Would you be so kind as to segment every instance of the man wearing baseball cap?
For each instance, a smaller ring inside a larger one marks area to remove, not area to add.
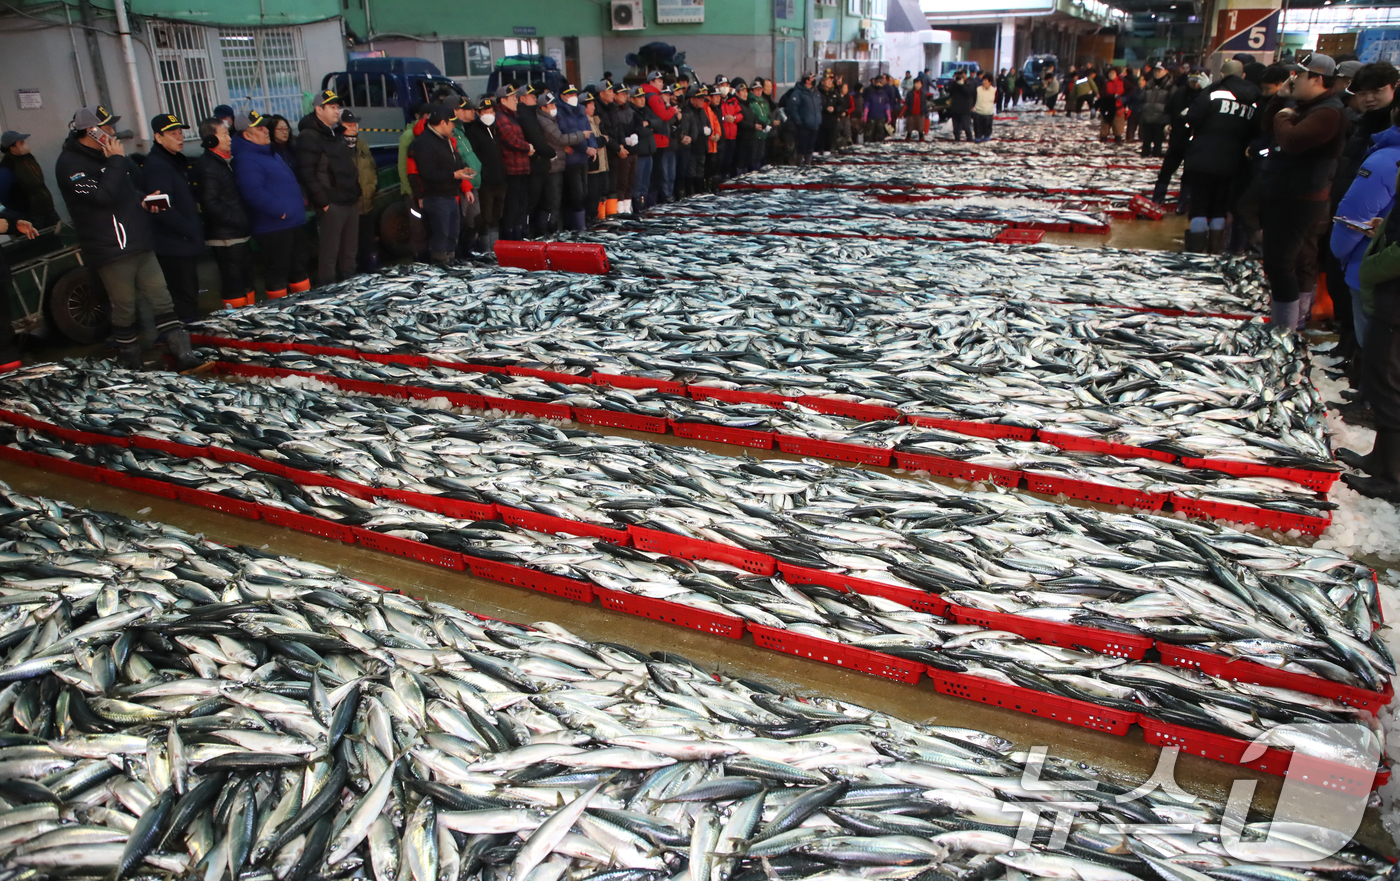
[[[1260,213],[1263,236],[1263,265],[1271,290],[1272,325],[1284,331],[1304,327],[1310,313],[1318,273],[1317,242],[1328,224],[1329,188],[1345,139],[1347,125],[1346,112],[1335,90],[1336,63],[1330,56],[1311,52],[1291,67],[1293,78],[1270,101],[1263,114],[1263,132],[1271,137],[1270,151],[1260,167]]]
[[[1244,172],[1244,152],[1256,129],[1255,114],[1260,91],[1242,78],[1243,67],[1238,61],[1228,60],[1221,67],[1221,82],[1205,88],[1188,109],[1186,120],[1192,134],[1185,161],[1190,199],[1190,225],[1186,235],[1186,251],[1201,253],[1222,253],[1225,245],[1225,223],[1227,214],[1231,213],[1240,175]]]
[[[540,98],[549,91],[542,83],[536,83],[520,91],[517,118],[526,140],[535,148],[530,155],[530,170],[528,200],[528,217],[535,234],[539,235],[549,219],[547,186],[557,151],[549,142],[541,120],[547,116],[547,111],[540,106]]]
[[[359,232],[359,205],[362,192],[354,150],[346,143],[341,118],[343,101],[333,90],[323,90],[313,99],[313,112],[301,118],[296,146],[295,172],[304,192],[320,220],[317,277],[319,285],[330,284],[355,274]]]
[[[231,145],[236,180],[248,211],[250,226],[262,258],[264,282],[269,301],[307,290],[311,287],[306,270],[304,228],[306,222],[306,202],[294,172],[282,156],[271,149],[270,118],[251,110],[246,121]]]
[[[198,319],[198,260],[204,250],[204,230],[196,200],[189,184],[192,170],[191,164],[183,152],[185,131],[190,128],[177,115],[166,113],[152,118],[153,146],[143,166],[146,186],[169,195],[169,207],[153,216],[152,221],[156,255],[162,269],[176,314],[183,322],[190,323]]]
[[[164,275],[155,254],[151,215],[171,205],[169,195],[146,188],[139,171],[124,154],[125,148],[114,132],[118,117],[99,104],[80,108],[74,115],[56,167],[57,180],[84,255],[84,262],[100,276],[111,304],[113,336],[121,366],[138,371],[144,365],[137,327],[137,301],[141,300],[155,317],[156,331],[174,357],[181,372],[201,367],[191,348],[189,336],[174,309]]]
[[[0,204],[19,212],[40,228],[51,226],[58,220],[52,193],[47,186],[41,166],[31,153],[28,141],[30,134],[13,131],[7,131],[0,135]]]

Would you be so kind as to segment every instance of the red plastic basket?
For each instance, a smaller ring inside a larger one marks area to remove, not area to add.
[[[170,499],[176,499],[178,495],[176,486],[165,482],[104,468],[100,469],[102,482],[115,487]]]
[[[917,414],[909,414],[906,418],[907,422],[913,425],[944,429],[955,433],[996,439],[1005,438],[1020,440],[1033,440],[1036,434],[1036,429],[991,423],[933,417]]]
[[[130,437],[131,445],[139,448],[152,449],[160,451],[176,457],[187,458],[206,457],[210,449],[206,446],[193,446],[138,434]]]
[[[497,241],[493,246],[498,265],[536,271],[548,268],[548,259],[543,243],[519,241]]]
[[[745,628],[745,620],[736,616],[721,615],[678,603],[640,596],[621,591],[609,590],[595,587],[593,591],[604,607],[630,614],[734,639],[742,638]]]
[[[1006,229],[996,236],[994,242],[1005,244],[1038,244],[1043,238],[1046,231],[1038,229]]]
[[[319,473],[298,471],[294,477],[300,484],[308,486],[321,486],[336,489],[348,495],[367,500],[375,497],[377,491],[364,485],[343,480]]]
[[[686,394],[686,387],[683,383],[625,375],[601,373],[593,373],[590,378],[593,384],[630,389],[655,389],[663,392],[680,395]]]
[[[582,423],[623,428],[638,431],[664,434],[667,430],[668,419],[620,412],[604,409],[580,408],[572,408],[574,420]]]
[[[35,454],[9,446],[0,446],[0,458],[19,464],[31,467],[36,467],[36,458]]]
[[[887,655],[783,630],[750,623],[748,628],[758,646],[907,683],[917,683],[922,676],[924,665]]]
[[[450,404],[456,407],[461,407],[478,410],[486,410],[486,403],[484,397],[476,394],[455,392],[441,392],[441,396],[446,398]]]
[[[293,372],[286,369],[254,364],[221,361],[216,363],[216,368],[219,373],[229,375],[268,378],[275,378],[288,375]],[[303,372],[297,372],[302,375],[308,375]]]
[[[1091,729],[1105,731],[1122,737],[1139,717],[1136,712],[1114,710],[1083,701],[1048,694],[1017,686],[1002,684],[978,677],[947,672],[929,667],[928,672],[937,692],[970,700],[978,701]]]
[[[1327,492],[1340,477],[1340,473],[1277,467],[1248,462],[1203,458],[1182,457],[1181,463],[1186,467],[1201,468],[1219,471],[1236,476],[1259,476],[1279,478],[1292,481],[1319,492]]]
[[[1389,682],[1383,691],[1370,691],[1314,676],[1280,670],[1244,659],[1237,659],[1213,652],[1165,643],[1159,640],[1156,644],[1163,663],[1178,667],[1201,670],[1209,675],[1229,680],[1285,688],[1332,699],[1374,713],[1394,699],[1394,688]]]
[[[508,564],[468,556],[464,556],[472,574],[480,578],[518,586],[586,603],[591,603],[594,589],[590,583]]]
[[[634,546],[641,549],[688,559],[702,559],[726,563],[759,575],[772,575],[777,571],[776,562],[771,556],[737,547],[678,535],[672,533],[629,525],[627,529]]]
[[[308,354],[349,358],[354,359],[359,358],[361,352],[352,348],[341,346],[332,346],[302,343],[294,343],[295,350]]]
[[[1144,458],[1164,462],[1173,462],[1176,457],[1171,454],[1155,450],[1075,435],[1044,431],[1037,431],[1036,439],[1048,443],[1065,450],[1100,452],[1123,458]]]
[[[672,432],[680,437],[745,446],[757,449],[772,449],[775,436],[773,432],[734,428],[703,423],[687,423],[671,421],[670,425]]]
[[[573,418],[572,409],[568,405],[523,401],[515,399],[483,396],[483,407],[487,409],[496,409],[508,412],[518,413],[550,419],[570,420]]]
[[[561,533],[580,536],[591,536],[601,538],[615,544],[626,545],[630,542],[628,532],[624,529],[568,519],[512,507],[498,505],[494,507],[501,518],[508,522],[534,532],[549,533]]]
[[[41,425],[39,428],[49,434],[70,443],[89,446],[107,444],[125,447],[131,444],[130,438],[114,436],[56,426],[45,427]]]
[[[412,500],[405,499],[408,503],[420,508],[463,520],[478,521],[499,519],[500,515],[494,504],[472,502],[428,494],[401,492],[405,496],[411,496]]]
[[[842,573],[797,566],[780,561],[777,565],[784,578],[794,584],[818,584],[849,592],[882,597],[901,603],[919,611],[940,615],[945,615],[949,605],[942,597],[915,589],[857,578]]]
[[[818,396],[804,396],[797,399],[800,405],[824,414],[845,416],[866,421],[897,420],[901,418],[899,411],[892,407],[880,405],[871,405]]]
[[[95,483],[102,482],[102,473],[104,469],[53,456],[35,454],[34,459],[35,465],[46,470]]]
[[[685,390],[691,397],[698,400],[711,399],[737,403],[747,403],[760,404],[782,409],[786,403],[798,399],[771,393],[727,389],[698,385],[688,385]]]
[[[358,355],[360,359],[376,363],[405,365],[417,368],[428,368],[431,362],[427,355],[403,353],[376,353],[359,351]]]
[[[196,489],[177,487],[176,498],[185,502],[229,514],[255,520],[260,518],[260,505]]]
[[[505,367],[507,375],[537,378],[545,381],[560,383],[568,385],[591,385],[590,378],[579,374],[512,365]]]
[[[371,549],[401,556],[444,568],[460,571],[465,570],[465,563],[462,554],[430,545],[357,527],[352,527],[353,537],[358,544]]]
[[[609,261],[603,246],[595,244],[550,242],[544,247],[550,270],[591,274],[605,274],[610,270]]]
[[[356,537],[351,527],[308,515],[269,506],[260,506],[262,519],[269,523],[309,534],[340,541],[346,543],[356,543]]]
[[[1266,747],[1260,756],[1249,761],[1242,760],[1252,745],[1249,741],[1171,724],[1142,716],[1139,721],[1144,731],[1144,740],[1148,743],[1166,747],[1177,747],[1185,752],[1279,776],[1305,781],[1320,788],[1364,796],[1390,780],[1390,770],[1377,773],[1368,780],[1367,775],[1350,766],[1283,749]]]
[[[1141,510],[1160,511],[1171,497],[1168,493],[1151,493],[1120,487],[1113,487],[1082,480],[1060,477],[1025,470],[1024,475],[1029,490],[1050,495],[1063,495],[1072,498],[1088,500],[1110,505],[1123,505]]]
[[[1171,495],[1171,502],[1174,510],[1198,519],[1221,519],[1231,522],[1248,523],[1281,531],[1296,530],[1306,535],[1320,536],[1332,522],[1330,514],[1324,517],[1306,517],[1252,506],[1200,500]]]
[[[1164,209],[1144,196],[1138,195],[1131,198],[1128,205],[1137,215],[1146,219],[1161,220],[1165,215]]]
[[[898,467],[910,470],[923,470],[935,475],[956,479],[977,480],[980,473],[976,468],[958,460],[927,454],[907,453],[896,450],[893,456]]]
[[[871,447],[862,445],[825,441],[776,433],[775,439],[779,449],[788,453],[885,467],[889,466],[892,459],[892,449]]]
[[[1047,621],[1006,613],[995,612],[949,604],[947,608],[947,616],[959,623],[978,625],[991,630],[1000,630],[1019,634],[1039,643],[1073,649],[1081,649],[1116,657],[1142,659],[1155,642],[1150,637]]]
[[[45,429],[51,427],[51,423],[44,422],[29,415],[14,411],[0,409],[0,420],[5,421],[18,426],[41,429]]]

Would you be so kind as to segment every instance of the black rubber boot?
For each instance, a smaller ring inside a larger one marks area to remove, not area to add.
[[[140,341],[119,343],[117,347],[117,361],[120,366],[129,370],[140,371],[145,368],[142,356],[142,349]]]
[[[1387,450],[1400,443],[1400,433],[1383,431],[1378,430],[1372,452],[1362,455],[1348,449],[1342,448],[1335,451],[1335,458],[1348,467],[1374,477],[1383,477],[1386,473]]]
[[[175,361],[176,370],[182,374],[202,373],[213,369],[213,364],[202,360],[194,354],[189,337],[188,331],[181,327],[165,331],[163,338],[169,352]]]
[[[1184,246],[1184,251],[1188,253],[1207,253],[1207,242],[1208,234],[1205,232],[1194,232],[1189,230],[1185,233]]]
[[[1207,234],[1207,253],[1218,255],[1224,253],[1226,246],[1226,231],[1223,229],[1210,229]]]

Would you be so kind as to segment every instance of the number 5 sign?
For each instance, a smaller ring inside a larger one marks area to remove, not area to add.
[[[1212,52],[1234,51],[1261,52],[1271,51],[1276,48],[1280,11],[1276,9],[1246,8],[1219,11],[1217,25]]]

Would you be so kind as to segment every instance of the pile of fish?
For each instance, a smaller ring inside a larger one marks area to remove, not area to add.
[[[118,436],[145,433],[192,446],[214,445],[372,488],[390,488],[530,511],[615,529],[633,525],[762,553],[784,563],[938,595],[952,604],[1151,636],[1365,688],[1381,689],[1392,665],[1374,628],[1380,610],[1370,571],[1336,552],[1279,545],[1263,538],[1161,516],[1109,514],[1062,507],[1021,496],[969,493],[922,481],[876,477],[868,472],[814,462],[736,460],[691,449],[570,430],[526,420],[488,421],[394,402],[296,389],[234,385],[168,374],[148,375],[54,367],[30,368],[6,378],[2,406],[65,427]],[[106,445],[65,447],[46,435],[22,429],[13,441],[26,450],[66,457],[101,457],[104,465],[261,504],[267,498],[243,480],[268,481],[205,458],[170,461],[153,452]],[[359,508],[286,500],[282,505],[339,522]],[[422,526],[437,519],[421,511],[399,522],[419,540],[434,540]],[[278,493],[286,479],[270,481]]]
[[[1000,192],[1068,192],[1126,197],[1151,193],[1157,179],[1157,170],[1147,168],[1110,168],[1100,161],[1064,164],[1048,169],[1039,157],[1023,158],[993,156],[984,162],[938,162],[919,157],[879,164],[849,164],[833,163],[809,166],[772,166],[761,172],[748,174],[726,186],[736,189],[776,187],[781,188],[817,188],[901,190],[943,187]]]
[[[737,216],[763,218],[809,218],[830,222],[831,231],[840,231],[853,222],[874,234],[886,234],[885,221],[941,222],[950,220],[1008,224],[1019,228],[1064,225],[1107,228],[1110,222],[1106,216],[1066,207],[1047,200],[1009,204],[1011,200],[986,203],[971,201],[883,202],[873,196],[841,191],[810,192],[791,190],[727,192],[716,195],[700,195],[669,205],[660,206],[648,214],[648,220],[679,217],[725,218]]]
[[[882,217],[876,227],[869,220],[858,217],[811,217],[807,215],[778,218],[753,215],[703,217],[678,215],[650,214],[644,218],[611,218],[594,226],[595,231],[636,234],[673,234],[693,231],[707,235],[819,237],[844,238],[885,238],[933,241],[990,241],[1008,228],[1006,224],[957,219],[966,215],[956,212],[952,218],[922,220]]]
[[[414,266],[363,277],[278,304],[212,316],[203,324],[214,337],[336,345],[377,352],[412,352],[440,359],[619,374],[792,396],[819,395],[896,408],[902,415],[989,422],[1074,433],[1183,456],[1220,458],[1335,471],[1324,436],[1323,406],[1307,378],[1310,363],[1291,338],[1274,335],[1263,322],[1200,317],[1170,319],[1151,313],[1115,313],[1075,306],[950,296],[935,292],[805,291],[772,287],[532,274],[503,270],[436,271]]]
[[[857,287],[866,290],[939,293],[951,297],[982,294],[1035,303],[1064,303],[1177,311],[1193,314],[1259,314],[1267,303],[1267,292],[1259,263],[1237,257],[1209,257],[1187,253],[1078,248],[1053,245],[1012,246],[990,243],[928,243],[833,241],[771,237],[709,236],[689,229],[683,233],[633,238],[589,232],[572,234],[568,240],[605,245],[614,273],[620,275],[798,288],[810,290]]]
[[[995,126],[995,146],[976,144],[966,140],[952,141],[950,130],[933,139],[922,141],[893,138],[881,142],[854,145],[815,160],[822,163],[882,163],[897,159],[922,158],[978,161],[983,155],[1037,157],[1052,168],[1061,163],[1081,163],[1088,157],[1118,165],[1156,168],[1160,166],[1161,157],[1143,157],[1135,150],[1126,150],[1121,146],[1101,143],[1097,137],[1097,128],[1069,123],[1051,128],[1044,124],[1034,125],[1016,122],[1005,123],[998,121]]]
[[[551,622],[524,627],[381,591],[304,561],[218,545],[168,526],[145,524],[0,490],[5,537],[0,636],[9,653],[0,666],[5,777],[0,787],[5,877],[225,878],[524,879],[600,878],[654,880],[677,877],[755,881],[776,877],[910,877],[927,869],[952,878],[1210,879],[1232,881],[1318,855],[1303,841],[1268,835],[1267,818],[1255,817],[1228,853],[1209,829],[1222,821],[1219,808],[1177,790],[1132,793],[1091,767],[1013,749],[1008,742],[976,730],[910,723],[830,698],[792,696],[757,682],[715,676],[681,657],[581,639]],[[1381,879],[1391,870],[1385,860],[1353,844],[1290,878]],[[1054,839],[1048,827],[1018,840],[1022,820],[1046,801],[1089,802]]]

